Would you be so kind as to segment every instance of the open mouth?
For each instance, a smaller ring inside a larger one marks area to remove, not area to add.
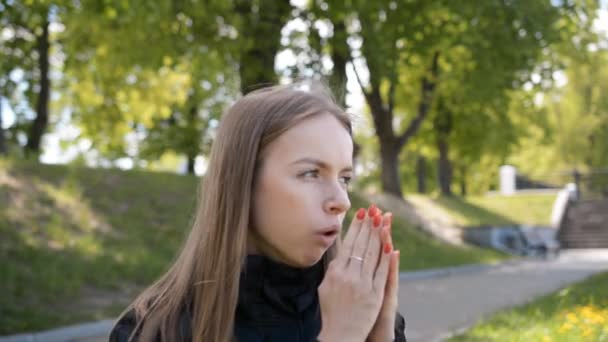
[[[337,235],[339,231],[336,229],[334,230],[330,230],[320,233],[324,236],[329,237],[333,237]]]

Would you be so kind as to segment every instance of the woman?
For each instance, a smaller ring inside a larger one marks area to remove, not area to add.
[[[352,173],[353,140],[349,118],[325,92],[296,90],[293,86],[278,86],[258,90],[239,99],[223,116],[212,148],[208,170],[201,183],[200,201],[191,231],[179,256],[170,269],[130,305],[112,330],[110,341],[350,341],[405,341],[403,319],[397,312],[398,252],[393,251],[390,236],[390,213],[382,214],[379,208],[359,209],[343,241],[340,237],[342,222],[350,205],[347,189]]]

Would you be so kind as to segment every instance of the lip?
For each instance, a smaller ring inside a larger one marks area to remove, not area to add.
[[[323,241],[325,245],[330,246],[328,245],[334,244],[333,243],[337,237],[340,231],[340,226],[338,225],[333,225],[324,228],[320,230],[315,234],[319,239]]]

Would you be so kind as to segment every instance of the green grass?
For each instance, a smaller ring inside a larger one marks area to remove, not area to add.
[[[408,271],[432,268],[447,267],[476,263],[491,263],[500,261],[510,257],[504,254],[488,249],[484,249],[473,246],[461,246],[463,247],[449,245],[430,238],[426,235],[421,233],[413,226],[398,215],[393,215],[393,224],[392,233],[394,248],[400,250],[400,271]],[[356,209],[362,207],[368,207],[369,203],[363,200],[361,196],[354,193],[350,195],[352,209],[347,216],[346,222],[350,222]]]
[[[585,341],[604,342],[608,341],[608,272],[594,276],[523,306],[496,314],[487,320],[480,323],[464,334],[451,339],[451,342],[470,341],[547,341],[566,342]]]
[[[165,173],[82,168],[0,159],[0,255],[3,261],[0,265],[0,294],[0,335],[41,330],[96,319],[113,317],[121,311],[143,287],[151,283],[169,266],[180,247],[187,232],[196,201],[198,178]],[[393,231],[395,248],[401,250],[401,270],[413,270],[501,260],[504,256],[495,252],[474,248],[458,248],[439,243],[418,232],[396,216]],[[358,195],[352,194],[353,208],[369,206]]]
[[[521,224],[540,225],[549,225],[552,208],[556,195],[535,194],[531,195],[497,196],[499,195],[469,197],[465,198],[455,197],[450,198],[446,197],[439,197],[434,200],[437,204],[449,213],[459,225],[464,226],[499,225]]]
[[[120,312],[132,298],[136,290],[153,281],[168,265],[182,242],[195,201],[197,178],[160,173],[76,168],[0,160],[0,201],[3,205],[0,211],[0,273],[2,277],[0,284],[0,335],[50,328],[64,324],[110,317]]]

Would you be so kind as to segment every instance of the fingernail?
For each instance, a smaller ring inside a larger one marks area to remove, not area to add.
[[[384,246],[384,251],[386,254],[390,253],[392,249],[392,245],[389,243],[385,243]]]
[[[387,213],[387,217],[386,219],[387,225],[390,225],[388,226],[392,225],[392,213]]]
[[[360,208],[357,212],[356,217],[360,220],[364,219],[366,211],[364,208]]]
[[[368,211],[368,215],[372,217],[376,216],[378,208],[377,208],[375,204],[371,204]]]
[[[374,216],[373,221],[373,226],[375,227],[379,227],[382,221],[382,217],[380,216]]]

